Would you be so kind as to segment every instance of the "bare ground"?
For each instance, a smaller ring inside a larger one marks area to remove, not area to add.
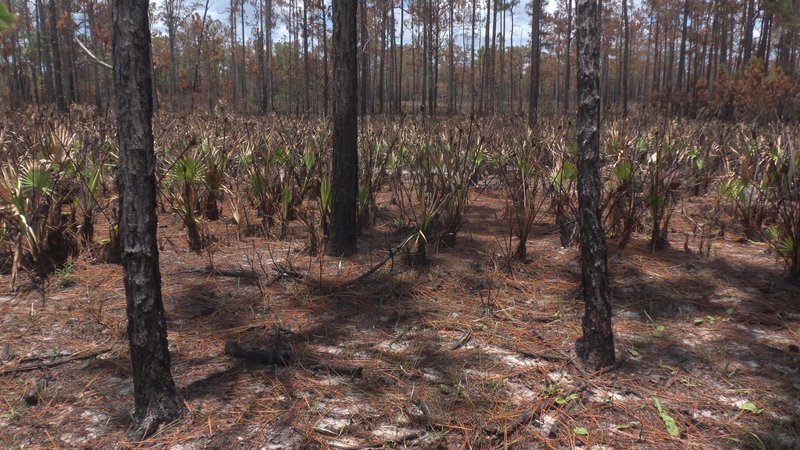
[[[11,294],[9,276],[0,277],[0,424],[0,447],[229,449],[244,448],[626,448],[798,448],[800,429],[800,289],[784,282],[784,269],[764,245],[744,242],[735,230],[714,239],[710,256],[697,256],[698,237],[688,241],[692,256],[683,250],[684,232],[692,233],[688,219],[679,213],[673,218],[672,248],[655,254],[647,249],[647,236],[638,234],[625,251],[609,241],[618,358],[623,362],[605,373],[588,373],[574,357],[574,341],[582,334],[577,247],[562,249],[546,218],[528,244],[530,262],[503,271],[503,233],[497,218],[501,202],[487,194],[476,201],[454,249],[433,251],[426,269],[407,268],[398,257],[362,283],[345,289],[336,282],[364,273],[404,237],[383,224],[361,239],[359,256],[350,260],[304,255],[302,231],[292,228],[293,243],[248,236],[238,241],[232,226],[214,222],[213,265],[220,271],[252,270],[270,277],[276,264],[306,275],[305,281],[284,278],[261,288],[252,279],[207,275],[210,256],[187,253],[179,222],[166,215],[162,227],[162,275],[174,375],[190,413],[143,443],[127,442],[132,394],[125,327],[125,303],[120,267],[79,260],[70,276],[52,276],[42,293],[31,284]],[[227,356],[222,349],[230,340],[261,348],[279,348],[292,356],[287,366],[261,365]],[[655,397],[680,433],[672,437],[655,407]],[[702,220],[703,203],[682,206]]]

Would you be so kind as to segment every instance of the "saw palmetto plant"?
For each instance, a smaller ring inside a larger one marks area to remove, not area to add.
[[[224,190],[224,186],[228,159],[228,155],[224,148],[215,144],[210,138],[206,138],[199,148],[199,158],[202,162],[205,169],[203,173],[202,182],[205,189],[203,203],[203,214],[207,220],[216,220],[220,218],[220,207],[219,203]]]
[[[430,140],[423,140],[410,152],[406,154],[407,160],[407,172],[393,186],[397,194],[397,202],[400,210],[405,215],[404,222],[411,226],[416,232],[412,247],[406,247],[407,263],[412,266],[424,265],[427,261],[427,245],[438,221],[447,195],[436,185],[434,177],[435,163],[433,162],[434,154],[431,148],[433,144]]]
[[[646,141],[639,136],[639,129],[634,127],[610,126],[608,132],[609,138],[604,150],[609,160],[607,183],[607,207],[604,215],[606,229],[611,237],[619,238],[618,244],[620,248],[625,248],[629,242],[633,233],[642,227],[642,219],[647,212],[645,192],[646,158]]]
[[[175,161],[170,172],[170,192],[172,206],[183,222],[186,229],[188,244],[191,251],[199,252],[203,247],[203,239],[200,232],[200,219],[199,215],[200,205],[200,191],[204,178],[206,169],[201,159],[195,153],[184,156]]]
[[[670,123],[653,130],[640,143],[640,147],[646,156],[647,171],[646,180],[646,203],[650,213],[651,232],[650,247],[654,250],[662,250],[670,245],[668,237],[669,225],[676,204],[680,197],[683,178],[681,174],[685,173],[691,162],[689,151],[691,143],[698,129],[682,128],[682,124]]]
[[[576,148],[569,144],[562,153],[555,159],[556,163],[550,171],[550,197],[556,224],[559,228],[561,244],[565,247],[571,246],[575,242],[577,229],[576,223],[577,217],[577,180],[578,172],[574,159],[576,152]]]
[[[464,223],[466,213],[471,201],[472,189],[482,168],[485,161],[485,150],[482,138],[473,126],[466,132],[459,128],[453,132],[446,132],[437,139],[431,149],[432,174],[436,188],[441,194],[443,199],[439,235],[440,242],[446,247],[451,247],[455,245],[456,236]]]
[[[763,229],[763,234],[772,247],[785,262],[789,270],[791,279],[796,283],[800,282],[800,154],[788,132],[777,133],[776,144],[769,153],[770,164],[765,175],[768,180],[770,194],[768,201],[769,207],[774,213],[771,224]]]
[[[451,247],[467,221],[471,203],[485,192],[500,192],[505,229],[516,247],[507,249],[515,258],[524,260],[536,221],[555,220],[565,247],[576,241],[577,178],[575,126],[565,119],[544,120],[532,135],[524,125],[513,121],[485,124],[454,118],[426,121],[409,118],[397,122],[376,117],[364,123],[359,134],[358,227],[363,230],[384,225],[418,233],[407,248],[412,265],[425,261],[431,241]],[[666,247],[671,219],[682,200],[715,192],[714,218],[703,218],[702,223],[728,223],[733,230],[742,230],[747,239],[766,241],[796,273],[795,178],[790,177],[797,129],[787,126],[725,125],[676,119],[656,120],[645,115],[631,119],[607,119],[601,139],[601,172],[604,182],[602,209],[604,227],[622,248],[634,239],[649,239],[654,249]],[[161,199],[181,218],[191,250],[201,249],[213,236],[213,221],[221,216],[224,208],[239,237],[255,234],[251,218],[262,218],[259,234],[267,238],[293,238],[290,225],[296,220],[309,234],[309,249],[317,248],[326,237],[331,203],[330,179],[331,133],[329,124],[320,120],[275,117],[264,119],[219,115],[211,126],[208,118],[190,115],[182,122],[158,118],[157,141]],[[42,115],[19,120],[14,127],[0,126],[3,166],[0,213],[1,261],[11,261],[15,251],[19,267],[60,267],[65,254],[74,256],[83,247],[92,249],[95,223],[106,223],[110,230],[116,230],[113,125],[91,119],[78,109],[56,125]]]
[[[504,212],[510,232],[517,238],[518,242],[511,256],[514,260],[525,261],[527,256],[527,241],[536,220],[546,200],[546,196],[542,194],[544,179],[543,175],[546,170],[541,158],[541,150],[533,139],[533,133],[529,133],[527,137],[515,147],[518,151],[508,154],[508,163],[500,165],[500,175],[507,193]]]
[[[728,206],[732,215],[737,219],[744,229],[746,238],[755,241],[759,241],[763,239],[762,231],[765,225],[771,221],[777,212],[770,200],[774,198],[776,185],[774,177],[777,163],[781,158],[779,149],[771,145],[765,136],[754,136],[745,130],[740,130],[739,136],[739,143],[733,151],[732,157],[728,167],[728,172],[724,174],[719,184],[718,193],[721,201]]]

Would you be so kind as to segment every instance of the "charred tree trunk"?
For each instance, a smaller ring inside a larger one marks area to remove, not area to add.
[[[53,74],[55,94],[58,111],[63,112],[67,112],[67,104],[64,95],[63,87],[62,68],[61,53],[59,45],[58,31],[56,21],[57,12],[55,0],[49,0],[49,14],[48,14],[50,33],[50,45],[53,63]]]
[[[245,114],[248,112],[247,91],[247,66],[246,62],[247,48],[247,32],[245,28],[245,5],[244,0],[239,5],[241,16],[240,14],[242,33],[242,55],[240,67],[241,73],[240,72],[241,90],[241,100],[242,110]]]
[[[583,336],[577,344],[577,353],[590,367],[599,368],[612,365],[615,361],[615,355],[609,295],[606,242],[601,218],[600,197],[602,188],[599,172],[600,101],[599,86],[600,15],[598,9],[598,0],[578,0],[576,22],[578,57],[578,95],[579,99],[578,122],[579,169],[578,181],[582,284],[585,312],[583,320]]]
[[[740,67],[742,71],[745,70],[752,54],[753,38],[753,32],[755,21],[755,0],[748,0],[747,5],[743,43],[743,52],[742,63]]]
[[[53,75],[50,54],[50,46],[44,45],[46,33],[45,26],[45,14],[42,0],[35,0],[36,20],[36,35],[38,43],[37,48],[41,50],[42,55],[40,59],[43,66],[43,78],[46,97],[48,101],[55,101]]]
[[[303,7],[302,14],[303,12],[302,25],[303,50],[304,78],[304,103],[303,112],[307,114],[310,110],[310,82],[308,50],[308,39],[309,35],[308,22],[308,12],[307,1],[303,1]],[[243,33],[245,32],[243,27]]]
[[[529,128],[535,128],[538,118],[539,81],[540,73],[540,27],[541,5],[541,0],[533,0],[532,19],[531,64],[530,85],[529,100],[528,123]]]
[[[475,40],[476,18],[477,0],[472,0],[471,29],[470,61],[470,79],[471,87],[470,91],[471,95],[470,99],[471,99],[470,113],[473,117],[475,113],[476,85],[475,82]]]
[[[328,60],[327,9],[324,0],[320,0],[320,7],[322,15],[322,32],[323,68],[323,117],[328,118],[329,91]]]
[[[402,102],[403,100],[403,60],[404,38],[404,0],[400,0],[400,42],[398,66],[397,89],[397,112],[402,114],[403,110]]]
[[[230,69],[232,85],[232,90],[233,110],[237,113],[239,109],[238,98],[238,71],[236,63],[236,46],[237,42],[236,31],[236,16],[235,1],[231,0],[230,5],[230,35],[231,41],[230,64]]]
[[[628,113],[628,88],[629,84],[628,80],[629,72],[629,59],[630,55],[629,46],[629,37],[630,32],[629,28],[628,7],[628,0],[622,0],[622,8],[624,32],[623,55],[622,80],[621,84],[623,108],[623,117],[626,117]]]
[[[80,95],[77,83],[77,78],[75,64],[73,36],[74,36],[73,23],[73,12],[70,0],[63,1],[66,16],[63,20],[63,25],[66,36],[66,41],[62,44],[66,53],[66,63],[68,95],[68,104],[80,103]]]
[[[361,50],[360,54],[361,60],[361,76],[359,113],[362,117],[368,115],[369,87],[369,37],[367,25],[367,16],[368,10],[366,5],[366,0],[359,0],[361,10],[360,18]],[[337,71],[334,63],[334,73]],[[336,80],[333,84],[336,85]],[[342,63],[341,59],[339,62]]]
[[[265,76],[264,97],[262,107],[263,113],[270,114],[273,110],[273,95],[272,52],[272,33],[273,11],[273,5],[272,0],[266,0],[265,40],[266,45],[265,54]]]
[[[356,58],[357,46],[356,22],[357,18],[357,0],[337,0],[333,4],[333,87],[338,97],[333,103],[333,132],[332,139],[333,149],[332,160],[330,233],[327,245],[327,254],[334,256],[350,256],[356,252],[356,206],[358,183],[357,122],[358,85],[357,76],[358,67]]]
[[[569,114],[570,106],[571,80],[571,57],[572,37],[573,11],[572,6],[573,0],[567,0],[567,23],[566,46],[566,63],[565,72],[564,95],[563,101],[565,114]]]
[[[448,114],[451,115],[455,114],[456,97],[455,94],[455,54],[454,50],[455,44],[455,40],[453,32],[454,14],[454,10],[455,6],[452,0],[449,3],[449,30],[448,61],[449,65],[448,72]]]
[[[154,433],[159,426],[176,418],[184,409],[170,372],[170,358],[162,299],[157,240],[155,157],[151,122],[153,110],[150,31],[148,17],[148,2],[143,0],[116,0],[113,5],[113,36],[114,78],[116,87],[118,136],[120,152],[117,178],[120,202],[120,226],[123,261],[123,279],[126,292],[128,331],[132,366],[135,405],[133,417],[137,425],[131,437],[140,439]]]
[[[491,0],[487,0],[486,6],[487,12],[486,22],[485,39],[483,50],[482,84],[482,88],[480,93],[479,110],[479,114],[483,115],[485,110],[489,87],[489,75],[490,67],[488,55],[489,55],[490,41],[490,36],[491,12],[492,2]]]

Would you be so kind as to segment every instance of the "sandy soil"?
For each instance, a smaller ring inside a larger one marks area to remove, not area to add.
[[[692,233],[690,218],[702,222],[703,203],[684,202],[673,219],[672,248],[655,254],[647,249],[647,235],[636,235],[625,251],[609,240],[617,354],[624,362],[607,373],[589,373],[575,360],[574,343],[582,332],[577,247],[562,248],[547,216],[528,243],[529,262],[504,271],[500,199],[490,193],[477,199],[454,249],[432,249],[430,265],[421,269],[407,268],[399,257],[355,287],[337,287],[340,280],[358,276],[387,255],[387,248],[405,238],[392,230],[388,216],[359,241],[360,254],[350,261],[304,254],[303,231],[293,227],[288,241],[268,241],[256,235],[237,240],[234,227],[221,220],[208,228],[218,240],[204,255],[189,254],[178,219],[163,215],[161,228],[163,289],[175,378],[190,413],[143,443],[126,442],[133,396],[125,330],[125,302],[119,265],[92,264],[90,255],[80,258],[69,276],[52,276],[42,293],[24,279],[21,292],[11,293],[9,276],[0,278],[0,447],[228,449],[249,448],[595,448],[642,449],[665,448],[798,448],[800,428],[800,289],[784,282],[784,269],[765,245],[744,242],[734,227],[713,241],[710,256],[698,256],[699,235],[688,240],[690,254],[683,250],[684,233]],[[278,348],[292,356],[287,366],[260,365],[227,356],[222,349],[230,340],[261,348]],[[219,271],[254,271],[262,275],[261,287],[251,279],[207,274],[210,260]],[[305,281],[285,277],[265,287],[277,264],[305,275]],[[672,437],[656,408],[654,398],[679,429]]]

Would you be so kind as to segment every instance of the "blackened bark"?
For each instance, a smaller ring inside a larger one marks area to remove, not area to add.
[[[689,1],[685,0],[683,10],[683,16],[680,47],[679,56],[679,62],[677,78],[677,91],[682,95],[683,88],[684,76],[686,64],[687,42],[688,23],[689,11]]]
[[[49,0],[49,12],[48,16],[50,36],[50,42],[53,64],[53,73],[55,93],[57,107],[59,112],[66,112],[67,108],[66,100],[64,96],[62,80],[62,73],[61,54],[59,44],[58,31],[56,21],[57,12],[55,0]]]
[[[333,3],[333,88],[338,97],[333,103],[333,131],[332,140],[333,148],[332,161],[330,233],[327,245],[327,254],[334,256],[348,256],[356,253],[356,204],[358,185],[357,120],[357,49],[356,19],[357,15],[357,0],[338,0]]]
[[[232,85],[232,90],[233,108],[235,112],[239,111],[238,95],[237,97],[239,83],[238,82],[238,71],[236,63],[236,46],[237,42],[236,31],[236,4],[235,0],[231,0],[230,5],[230,29],[231,47],[230,58],[231,64],[230,69]]]
[[[73,14],[70,0],[65,0],[63,3],[66,17],[63,25],[66,36],[66,41],[63,45],[66,53],[66,63],[68,94],[68,104],[79,103],[81,100],[77,83],[77,78],[75,66],[74,47],[74,41],[72,37],[74,34],[72,22]]]
[[[743,57],[741,67],[742,71],[745,69],[752,55],[753,35],[753,31],[755,23],[755,0],[748,0],[747,5],[743,43]]]
[[[448,76],[448,114],[451,115],[455,114],[455,105],[456,101],[455,90],[455,62],[454,43],[455,39],[453,34],[454,12],[455,5],[454,5],[452,0],[448,4],[449,10],[449,40],[448,57],[449,61]]]
[[[328,62],[328,50],[327,21],[327,9],[324,0],[320,0],[320,7],[322,14],[322,29],[323,33],[322,37],[323,57],[323,117],[328,118],[329,91]]]
[[[485,39],[483,51],[483,63],[482,86],[480,94],[479,109],[479,115],[483,115],[488,95],[489,85],[489,75],[490,67],[488,54],[490,46],[490,32],[492,0],[487,0],[486,5],[487,16],[486,17],[486,22]]]
[[[366,0],[360,0],[361,8],[360,24],[361,42],[361,75],[360,114],[365,117],[368,113],[369,89],[369,35],[367,25],[367,16],[368,10],[366,5]],[[336,57],[334,54],[334,74],[336,71]],[[336,33],[334,30],[334,43],[336,43],[335,37]],[[355,58],[355,50],[352,57]],[[335,79],[334,86],[337,86]],[[349,33],[348,29],[345,33]],[[340,59],[340,63],[344,62]]]
[[[401,114],[403,110],[402,103],[403,95],[402,91],[403,81],[403,50],[405,46],[404,43],[404,0],[400,0],[400,41],[399,56],[398,67],[397,90],[397,112]]]
[[[95,25],[94,11],[95,5],[93,1],[86,4],[88,25],[91,31],[91,37],[92,49],[96,55],[99,53],[98,34]],[[101,87],[100,82],[99,64],[93,64],[93,77],[95,104],[95,106],[99,112],[102,107]]]
[[[126,292],[128,328],[133,377],[135,407],[133,415],[136,425],[130,437],[140,439],[154,433],[159,426],[178,417],[184,409],[170,372],[170,359],[162,300],[157,240],[155,157],[151,124],[152,116],[151,44],[148,17],[148,2],[144,0],[116,0],[113,5],[113,36],[114,78],[116,90],[118,136],[120,151],[117,179],[120,199],[120,225],[123,265],[123,279]]]
[[[533,129],[536,126],[538,118],[538,107],[540,75],[540,27],[541,5],[541,0],[533,0],[532,11],[532,23],[531,62],[530,86],[529,99],[528,126]]]
[[[569,115],[570,105],[571,81],[571,58],[572,36],[572,27],[573,21],[572,6],[573,0],[567,0],[567,23],[566,46],[566,63],[565,72],[564,95],[564,112]]]
[[[602,187],[599,174],[599,139],[600,115],[599,76],[600,18],[597,0],[577,0],[576,22],[578,57],[578,96],[579,100],[578,121],[579,165],[578,187],[579,195],[579,213],[581,248],[582,287],[585,306],[585,314],[583,320],[583,336],[577,346],[578,354],[590,367],[599,368],[612,365],[615,361],[615,355],[608,284],[607,253],[605,238],[600,213],[600,195]]]
[[[629,34],[628,0],[622,0],[622,7],[623,16],[624,38],[623,59],[622,76],[622,85],[623,113],[623,117],[626,117],[628,113],[628,93],[629,81],[628,83],[630,50],[629,47]]]
[[[242,110],[245,114],[248,112],[247,91],[247,40],[246,38],[247,32],[245,28],[245,2],[242,0],[239,6],[241,14],[240,16],[241,20],[242,36],[243,36],[242,43],[242,57],[240,67],[241,72],[240,76],[241,84],[241,100]]]
[[[272,93],[273,89],[272,58],[272,33],[273,11],[273,5],[272,0],[266,0],[266,4],[267,14],[265,27],[266,49],[265,67],[266,73],[264,91],[265,98],[263,100],[262,112],[269,115],[273,110],[273,97]]]
[[[53,73],[51,68],[50,47],[47,45],[42,45],[46,36],[45,25],[45,14],[42,0],[36,0],[35,3],[37,24],[36,28],[37,32],[37,38],[40,43],[41,44],[36,47],[41,50],[42,55],[41,59],[43,67],[43,74],[45,91],[47,99],[50,101],[54,101],[54,92]]]
[[[470,65],[471,87],[470,91],[471,95],[470,99],[471,99],[470,115],[474,117],[475,111],[476,87],[475,78],[476,69],[475,66],[475,40],[476,18],[476,12],[478,0],[472,0],[471,32],[470,59]]]
[[[309,33],[308,24],[308,12],[307,1],[303,1],[302,35],[303,39],[303,53],[304,75],[304,87],[305,91],[304,100],[304,107],[303,112],[308,113],[310,109],[310,87],[308,49],[308,37]],[[243,28],[243,33],[245,33],[244,26]]]
[[[258,18],[259,28],[257,40],[257,60],[259,71],[259,89],[260,95],[259,108],[260,114],[266,114],[266,93],[265,89],[266,81],[266,74],[264,40],[264,0],[258,0]]]

